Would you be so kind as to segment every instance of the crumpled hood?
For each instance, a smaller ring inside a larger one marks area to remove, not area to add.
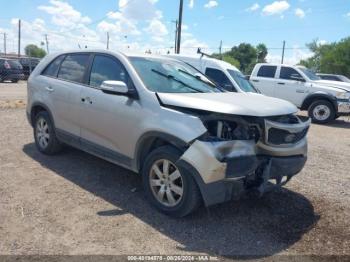
[[[324,80],[317,80],[312,82],[318,85],[329,87],[340,89],[339,91],[345,91],[350,92],[350,83],[340,82],[336,81]]]
[[[253,93],[232,93],[226,92],[224,93],[157,93],[158,97],[164,105],[208,111],[219,113],[228,114],[262,117],[284,115],[296,113],[299,110],[292,104],[284,100]]]

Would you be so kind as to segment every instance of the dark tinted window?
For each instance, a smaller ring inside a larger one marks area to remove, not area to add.
[[[22,69],[22,66],[19,61],[15,60],[7,60],[8,64],[10,65],[11,69]]]
[[[295,69],[288,67],[282,67],[281,70],[280,75],[280,79],[293,80],[295,80],[295,78],[303,78]]]
[[[261,66],[258,72],[257,76],[260,77],[274,78],[275,77],[276,69],[277,71],[277,66]]]
[[[121,81],[127,84],[128,84],[127,74],[124,68],[121,64],[120,62],[113,58],[105,56],[97,55],[96,55],[94,59],[93,65],[91,70],[90,81],[90,85],[95,87],[99,87],[102,83],[104,81],[110,80]]]
[[[337,81],[341,81],[340,80],[338,77],[329,75],[321,75],[320,77],[325,80]]]
[[[59,68],[58,78],[62,79],[79,83],[83,83],[84,74],[88,63],[89,58],[89,54],[74,54],[70,55],[67,55],[63,62],[62,63],[60,69]]]
[[[59,68],[60,65],[64,57],[65,56],[58,56],[54,61],[49,64],[43,72],[42,74],[46,76],[55,77],[57,77],[58,72]]]
[[[206,75],[219,86],[229,91],[235,91],[235,90],[231,82],[227,76],[221,71],[216,69],[211,68],[207,68],[206,71]]]

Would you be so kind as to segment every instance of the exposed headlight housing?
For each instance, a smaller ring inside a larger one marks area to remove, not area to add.
[[[340,92],[336,94],[336,98],[339,100],[349,101],[350,99],[350,92]]]

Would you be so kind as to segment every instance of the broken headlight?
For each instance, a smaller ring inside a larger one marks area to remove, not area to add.
[[[253,140],[258,141],[260,137],[259,129],[257,125],[246,123],[245,121],[225,120],[203,120],[204,124],[208,131],[203,138],[206,141],[222,141],[245,140]]]

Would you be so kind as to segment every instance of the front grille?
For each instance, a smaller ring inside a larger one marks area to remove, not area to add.
[[[277,145],[288,144],[293,144],[298,142],[303,139],[306,135],[308,131],[308,127],[297,133],[292,133],[286,130],[279,129],[275,128],[271,128],[269,129],[268,138],[268,143],[271,144]]]

